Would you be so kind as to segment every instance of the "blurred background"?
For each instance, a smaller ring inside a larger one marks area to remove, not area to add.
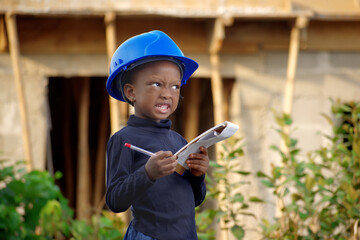
[[[331,98],[346,101],[360,101],[360,0],[176,0],[147,1],[143,0],[0,0],[0,153],[12,163],[18,160],[26,160],[28,170],[46,170],[52,173],[60,171],[64,176],[56,182],[79,218],[90,216],[98,206],[102,206],[105,189],[105,148],[110,135],[126,124],[127,119],[132,110],[126,105],[109,98],[105,88],[109,60],[117,47],[129,37],[155,29],[166,32],[179,46],[186,56],[198,61],[200,67],[181,91],[184,98],[175,114],[171,117],[173,128],[189,140],[216,124],[228,120],[241,126],[237,135],[245,140],[245,156],[241,163],[241,169],[254,173],[258,171],[269,172],[270,163],[280,161],[277,154],[269,149],[270,144],[279,144],[281,140],[274,130],[274,117],[271,109],[291,114],[296,130],[293,135],[299,139],[299,147],[305,151],[310,151],[322,145],[326,140],[316,132],[331,133],[331,128],[320,113],[331,114]],[[260,196],[265,199],[270,199],[269,190],[250,177],[251,184],[243,189],[246,194]],[[276,212],[274,206],[261,205],[251,210],[258,216],[274,217]],[[249,232],[246,239],[255,239],[256,233]],[[212,161],[217,157],[213,148]]]

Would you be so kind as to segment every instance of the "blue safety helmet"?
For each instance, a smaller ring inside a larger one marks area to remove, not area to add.
[[[124,73],[142,64],[155,61],[166,60],[174,62],[179,66],[182,75],[181,84],[183,86],[198,67],[198,63],[191,59],[183,56],[184,55],[180,49],[170,37],[161,31],[156,30],[135,36],[127,40],[119,46],[113,55],[110,65],[109,76],[107,80],[106,87],[109,94],[114,98],[121,101],[128,101],[123,94],[123,79]]]

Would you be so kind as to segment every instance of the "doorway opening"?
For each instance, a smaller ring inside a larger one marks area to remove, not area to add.
[[[100,202],[105,192],[105,176],[106,154],[105,155],[106,144],[110,135],[110,128],[108,95],[105,88],[106,81],[106,77],[73,77],[69,78],[61,77],[49,77],[48,94],[48,98],[50,109],[50,119],[51,128],[50,132],[51,152],[50,161],[54,171],[58,171],[62,173],[62,178],[58,179],[57,183],[65,197],[69,200],[69,204],[73,209],[77,208],[77,199],[80,195],[79,190],[79,183],[82,182],[81,178],[89,179],[88,189],[80,189],[87,197],[91,207],[97,206]],[[89,169],[83,172],[83,168]]]

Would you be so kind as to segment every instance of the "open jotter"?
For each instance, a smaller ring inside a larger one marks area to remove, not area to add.
[[[234,135],[237,130],[238,130],[239,126],[230,122],[226,121],[209,129],[200,135],[195,138],[177,152],[175,154],[178,158],[177,157],[178,164],[175,171],[181,175],[189,168],[185,162],[190,154],[199,152],[199,147],[203,146],[207,148]]]

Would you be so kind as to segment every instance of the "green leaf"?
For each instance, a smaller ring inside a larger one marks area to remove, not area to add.
[[[324,113],[321,113],[321,117],[322,116],[326,119],[330,126],[333,126],[334,124],[332,120],[329,116]]]
[[[218,163],[219,162],[213,161],[209,161],[209,166],[215,168],[223,168],[223,166]]]
[[[250,202],[264,203],[264,200],[261,199],[255,196],[251,197],[249,199]]]
[[[264,173],[260,171],[257,172],[257,177],[264,178],[271,178],[268,176]]]
[[[235,225],[231,228],[231,231],[234,236],[237,240],[239,240],[243,239],[245,235],[245,231],[244,230],[241,226]]]
[[[278,146],[274,145],[272,145],[271,144],[270,149],[280,152],[281,152],[281,151]]]
[[[251,172],[243,171],[235,171],[235,173],[242,175],[249,175],[250,173]]]
[[[290,141],[290,145],[288,146],[292,147],[295,147],[298,141],[297,139],[292,139],[291,137]]]
[[[267,187],[271,188],[275,187],[273,183],[272,182],[268,180],[262,179],[261,181],[263,185],[265,185]]]
[[[302,221],[303,219],[303,221],[306,220],[309,216],[309,214],[307,213],[299,212],[299,215]]]
[[[307,175],[305,179],[305,185],[306,189],[310,191],[314,186],[315,184],[316,183],[314,178],[309,175]]]
[[[296,193],[294,193],[291,195],[292,201],[294,201],[295,202],[299,200],[302,200],[303,198],[300,194]]]
[[[228,156],[231,158],[240,157],[244,155],[244,152],[242,148],[239,148],[229,153]]]
[[[352,112],[352,110],[349,106],[345,105],[341,105],[340,108],[342,110],[345,112],[349,112],[348,113]]]
[[[283,117],[285,125],[291,125],[293,121],[292,120],[291,116],[288,114],[284,114]]]

